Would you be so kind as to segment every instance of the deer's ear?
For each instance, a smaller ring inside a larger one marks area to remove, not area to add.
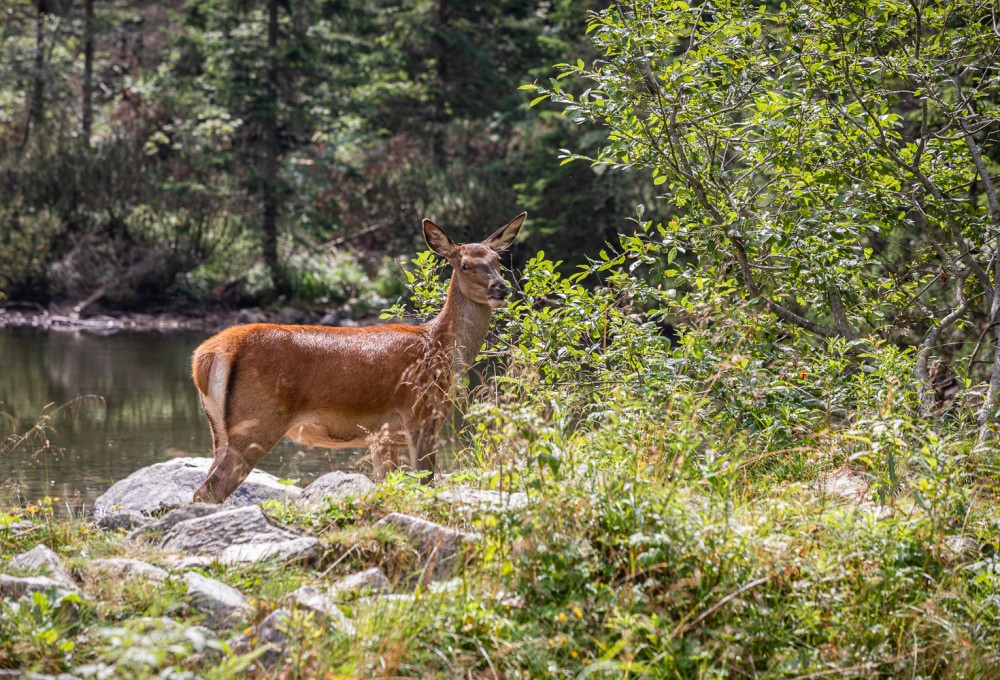
[[[505,251],[514,241],[527,215],[526,211],[522,213],[502,227],[485,240],[482,244],[497,252]]]
[[[424,219],[422,223],[425,241],[432,251],[448,260],[454,253],[457,246],[453,243],[444,231],[437,225],[429,219]]]

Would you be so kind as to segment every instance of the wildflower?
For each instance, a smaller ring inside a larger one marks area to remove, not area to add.
[[[25,511],[30,514],[36,514],[38,511],[38,507],[34,505],[28,504],[30,505],[26,506]]]
[[[572,610],[575,615],[579,618],[582,619],[583,617],[583,613],[581,609],[577,606],[573,606]]]
[[[556,617],[557,621],[561,623],[566,621],[567,619],[567,615],[566,617],[565,613],[560,612]]]
[[[571,650],[570,655],[573,659],[579,658],[578,657],[578,652],[575,650]]]

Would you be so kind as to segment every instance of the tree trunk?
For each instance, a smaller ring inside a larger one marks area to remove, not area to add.
[[[265,139],[264,157],[262,243],[263,259],[269,271],[275,292],[279,294],[287,292],[287,282],[279,261],[277,246],[278,240],[277,225],[279,213],[279,193],[278,189],[280,145],[280,134],[278,123],[278,0],[268,0],[268,49],[263,120]]]
[[[44,0],[36,0],[36,6],[34,67],[32,78],[32,87],[29,106],[29,112],[21,144],[21,150],[28,144],[33,126],[40,125],[44,117],[45,75],[45,53],[44,34],[46,5]]]
[[[434,35],[438,92],[438,101],[434,104],[433,125],[431,137],[432,153],[436,165],[440,167],[444,166],[446,161],[446,145],[445,132],[446,124],[450,118],[448,96],[449,71],[448,73],[449,51],[447,35],[450,13],[449,0],[439,0],[437,5],[436,28]]]
[[[89,147],[92,131],[93,112],[92,99],[93,66],[94,56],[94,0],[85,0],[84,47],[84,66],[82,88],[82,127],[81,134],[84,146]]]

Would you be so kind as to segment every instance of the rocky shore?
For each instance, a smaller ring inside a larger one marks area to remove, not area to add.
[[[494,515],[521,508],[529,501],[524,494],[466,489],[452,484],[430,494],[461,527],[453,527],[403,512],[378,512],[365,530],[391,537],[411,558],[409,571],[386,574],[381,564],[358,564],[349,573],[330,576],[351,554],[331,555],[331,544],[302,527],[334,506],[350,507],[373,500],[377,486],[364,475],[333,471],[304,488],[282,483],[270,474],[255,470],[241,488],[224,505],[194,504],[188,501],[211,462],[208,458],[180,458],[149,466],[112,485],[97,501],[87,525],[113,547],[114,557],[75,555],[70,564],[42,541],[0,566],[0,600],[7,600],[15,612],[36,605],[38,594],[63,617],[79,617],[81,609],[95,606],[110,582],[140,589],[170,588],[182,599],[184,616],[143,617],[136,625],[145,630],[186,639],[197,655],[252,655],[256,668],[264,673],[282,663],[291,636],[289,621],[306,614],[328,634],[356,635],[356,625],[343,608],[357,612],[382,602],[396,607],[415,602],[422,592],[461,587],[465,561],[480,547],[481,535],[467,526],[471,516]],[[256,568],[265,565],[278,573],[293,566],[301,576],[296,587],[262,608],[251,594],[224,581],[218,574],[245,566]],[[71,679],[90,676],[93,669],[84,666],[79,675],[73,671],[56,675],[33,673],[23,677]],[[30,534],[40,528],[34,521],[0,528],[14,536]],[[90,630],[89,636],[115,635],[113,624]],[[275,515],[294,515],[299,520],[285,526]]]
[[[28,328],[50,331],[80,331],[97,334],[111,334],[121,332],[170,332],[187,331],[211,333],[236,324],[255,323],[312,324],[335,326],[365,326],[383,323],[377,316],[354,317],[349,308],[327,311],[312,311],[294,307],[195,310],[154,312],[146,313],[108,310],[91,315],[79,316],[58,307],[48,308],[28,303],[0,303],[0,328]]]

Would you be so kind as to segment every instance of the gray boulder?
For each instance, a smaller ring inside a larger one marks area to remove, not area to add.
[[[42,543],[30,550],[15,556],[11,561],[11,566],[28,571],[39,571],[48,576],[59,584],[72,589],[76,589],[76,584],[72,576],[56,553]]]
[[[262,620],[255,628],[252,635],[241,634],[232,640],[230,644],[233,651],[238,654],[244,654],[265,645],[266,649],[258,658],[259,663],[268,669],[279,663],[284,655],[284,651],[292,639],[289,629],[291,613],[288,609],[277,609]]]
[[[256,323],[260,323],[268,321],[267,315],[260,308],[243,308],[245,309],[240,309],[237,315],[237,322],[241,324]]]
[[[141,527],[149,521],[149,517],[133,512],[113,512],[98,516],[96,524],[99,528],[110,531],[123,530],[131,530]]]
[[[952,535],[945,538],[943,544],[942,558],[946,562],[956,562],[961,560],[973,558],[980,553],[981,548],[978,542],[970,536],[960,535]]]
[[[497,512],[507,510],[518,510],[528,505],[528,496],[522,492],[504,492],[493,490],[480,490],[457,487],[457,488],[443,490],[436,495],[438,499],[450,504],[459,510],[467,513],[484,512]]]
[[[316,588],[309,586],[302,586],[288,595],[288,601],[301,609],[312,612],[318,617],[325,621],[333,628],[348,635],[354,635],[355,629],[352,623],[343,613],[331,598],[321,593]]]
[[[128,535],[129,540],[160,533],[164,533],[179,523],[193,519],[210,515],[230,508],[224,505],[204,503],[192,503],[192,504],[180,507],[170,511],[158,519],[149,521]]]
[[[45,576],[16,577],[0,574],[0,600],[8,599],[15,600],[25,595],[37,592],[42,592],[54,587],[57,598],[67,594],[79,592],[77,588],[68,586]]]
[[[240,592],[236,589],[219,581],[194,572],[186,572],[183,577],[192,605],[199,611],[206,615],[212,623],[222,626],[228,624],[231,620],[251,613],[253,609]]]
[[[376,593],[383,593],[391,591],[391,583],[380,568],[375,567],[349,575],[335,582],[329,589],[330,596],[339,599],[344,599],[368,591]]]
[[[209,567],[216,562],[214,558],[194,555],[167,555],[162,559],[173,571],[185,571],[193,569],[204,569]]]
[[[138,559],[124,558],[109,558],[107,559],[97,559],[90,562],[86,568],[88,576],[91,580],[103,578],[122,579],[139,579],[156,583],[166,581],[169,575],[166,570]]]
[[[335,471],[319,477],[304,489],[296,502],[300,507],[321,507],[329,499],[340,499],[346,496],[364,497],[370,495],[376,488],[375,483],[363,474],[347,473],[340,471]]]
[[[202,483],[212,463],[211,458],[177,458],[140,469],[111,486],[94,504],[94,515],[99,517],[109,514],[130,513],[150,516],[165,508],[172,508],[190,503],[195,489]],[[225,503],[237,506],[256,504],[273,499],[295,499],[302,491],[296,486],[280,484],[277,477],[255,469]]]
[[[399,513],[391,513],[378,522],[376,526],[390,526],[406,536],[423,561],[424,578],[429,581],[445,579],[453,575],[457,562],[456,557],[466,544],[479,542],[480,534],[459,531],[415,517]]]
[[[841,469],[834,473],[821,478],[812,483],[819,492],[832,496],[838,497],[845,500],[857,502],[865,501],[867,497],[871,480],[861,473],[850,469]]]
[[[165,534],[160,542],[160,547],[169,551],[210,556],[223,563],[253,562],[273,557],[279,558],[285,561],[314,559],[318,553],[320,545],[317,538],[305,537],[272,524],[258,506],[251,506],[229,509],[212,514],[178,522]]]
[[[217,559],[222,564],[253,563],[273,558],[284,562],[305,561],[312,561],[318,556],[320,548],[319,540],[313,537],[305,536],[291,539],[259,540],[250,543],[230,545],[218,554]]]
[[[292,307],[282,307],[277,312],[277,322],[283,324],[300,324],[304,322],[308,319],[308,314],[303,310]]]

